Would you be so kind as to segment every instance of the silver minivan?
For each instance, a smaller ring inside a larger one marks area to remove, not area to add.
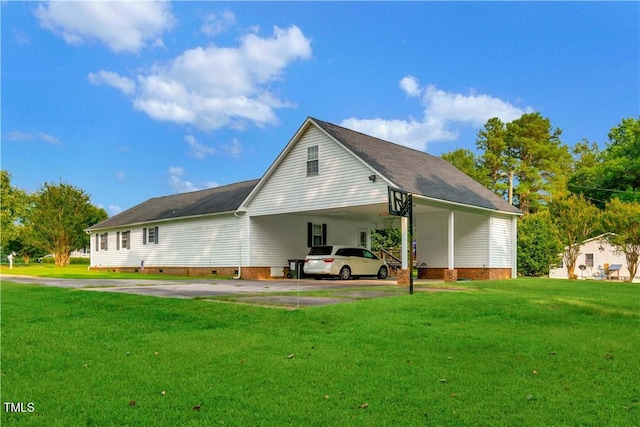
[[[312,247],[306,257],[303,270],[305,275],[310,275],[318,278],[331,276],[335,276],[341,279],[346,280],[352,277],[369,276],[374,276],[380,279],[385,279],[388,277],[389,269],[385,261],[379,258],[369,250],[362,248],[330,245]]]

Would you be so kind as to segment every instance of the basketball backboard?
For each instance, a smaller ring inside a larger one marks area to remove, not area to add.
[[[389,213],[390,215],[408,217],[410,214],[410,210],[412,202],[411,196],[408,192],[392,187],[388,187],[388,197]]]

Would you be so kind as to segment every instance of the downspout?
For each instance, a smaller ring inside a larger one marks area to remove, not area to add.
[[[238,218],[238,248],[239,252],[238,267],[238,273],[236,277],[233,277],[234,281],[240,279],[241,275],[242,253],[241,231],[240,222],[240,216],[238,215],[238,211],[235,211],[234,214],[235,217]]]

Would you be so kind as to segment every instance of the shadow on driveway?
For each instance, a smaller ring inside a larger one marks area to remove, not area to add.
[[[221,302],[240,303],[290,308],[316,306],[351,302],[367,299],[396,296],[408,293],[408,287],[398,287],[394,278],[383,280],[320,280],[298,279],[252,281],[248,280],[231,280],[215,281],[203,279],[167,280],[123,279],[64,279],[3,275],[2,280],[20,283],[67,288],[76,288],[88,291],[101,292],[111,292],[170,298],[181,298],[185,299],[198,298]],[[416,291],[456,291],[462,288],[432,287],[417,283]],[[325,295],[316,295],[320,291]]]

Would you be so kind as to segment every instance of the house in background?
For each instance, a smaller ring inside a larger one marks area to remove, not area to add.
[[[420,277],[445,279],[466,278],[483,279],[516,277],[516,221],[520,211],[440,158],[312,118],[307,118],[261,179],[242,182],[206,190],[151,199],[89,228],[91,236],[91,268],[98,269],[156,272],[195,275],[225,274],[247,279],[283,277],[289,272],[289,260],[304,258],[310,246],[326,244],[370,247],[370,231],[382,228],[388,209],[388,186],[395,187],[413,194],[414,226]],[[408,283],[408,250],[405,249],[399,283]],[[407,242],[407,219],[402,217],[403,241]]]
[[[627,280],[630,275],[624,253],[617,253],[614,247],[602,239],[607,234],[603,234],[584,241],[580,248],[580,251],[576,263],[575,273],[578,279],[595,279],[597,280],[608,279]],[[550,268],[549,278],[569,278],[566,267],[562,261],[559,266]],[[640,282],[640,277],[635,276],[634,282]],[[580,264],[584,266],[584,270],[579,268]]]

